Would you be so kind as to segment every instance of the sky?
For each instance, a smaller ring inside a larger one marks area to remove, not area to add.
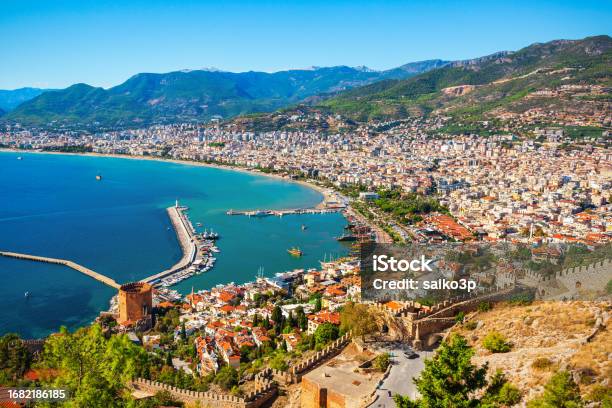
[[[612,1],[568,1],[514,0],[464,1],[460,0],[350,1],[177,1],[119,1],[91,0],[61,1],[0,0],[0,89],[13,89],[26,86],[49,88],[61,88],[80,82],[107,88],[121,83],[138,72],[165,72],[213,67],[227,71],[273,71],[314,66],[364,65],[374,69],[387,69],[410,62],[436,58],[450,60],[473,58],[502,50],[516,50],[533,43],[562,38],[577,39],[593,35],[612,34]]]

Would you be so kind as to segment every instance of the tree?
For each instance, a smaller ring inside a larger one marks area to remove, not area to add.
[[[13,384],[25,374],[30,365],[30,356],[22,341],[17,334],[6,334],[0,338],[0,384],[9,385],[9,383]]]
[[[288,366],[287,362],[285,360],[285,354],[282,352],[278,352],[271,358],[270,362],[270,366],[271,368],[283,371],[287,370]]]
[[[287,319],[285,323],[285,326],[290,328],[294,328],[296,325],[296,321],[294,317],[292,312],[290,311],[288,315]]]
[[[73,333],[69,333],[66,328],[62,328],[59,334],[50,336],[46,342],[43,358],[42,365],[48,368],[56,369],[60,375],[44,384],[56,388],[66,388],[72,398],[63,405],[69,407],[83,407],[100,408],[112,406],[117,407],[123,406],[127,399],[123,397],[126,385],[134,377],[148,375],[149,363],[146,351],[142,348],[135,345],[124,335],[111,336],[108,340],[103,336],[100,326],[94,325],[90,327],[80,329]]]
[[[214,382],[226,390],[230,390],[234,386],[238,384],[238,374],[236,370],[230,366],[226,365],[219,370],[215,377]]]
[[[474,352],[463,336],[454,335],[441,345],[436,354],[432,359],[425,360],[425,367],[419,378],[414,381],[422,398],[412,402],[409,397],[394,395],[394,401],[399,408],[427,408],[431,407],[448,408],[470,408],[479,405],[479,400],[473,397],[474,392],[484,387],[486,382],[487,363],[480,368],[470,363]]]
[[[528,402],[527,407],[530,408],[576,408],[583,407],[584,405],[580,395],[580,391],[578,386],[573,380],[570,373],[566,371],[560,371],[553,375],[544,388],[544,393],[540,396]]]
[[[328,343],[338,338],[339,330],[337,326],[330,323],[322,323],[316,328],[314,335],[316,346],[323,346]]]
[[[180,335],[183,342],[185,342],[187,339],[187,334],[184,320],[181,324],[181,330]]]
[[[367,334],[374,332],[378,329],[375,317],[371,312],[369,307],[364,304],[359,304],[352,302],[347,302],[342,309],[340,313],[340,330],[344,333],[351,331],[354,336],[364,336]]]
[[[272,321],[274,321],[275,324],[280,324],[282,321],[282,313],[281,308],[277,305],[276,305],[273,310],[271,317]]]
[[[308,324],[308,320],[302,306],[299,306],[296,310],[296,314],[297,324],[300,329],[300,330],[305,331],[307,330]]]
[[[320,296],[316,298],[315,303],[314,312],[318,312],[321,311],[322,307],[322,301]]]

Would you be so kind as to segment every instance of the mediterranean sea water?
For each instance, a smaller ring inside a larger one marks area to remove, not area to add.
[[[136,280],[168,268],[180,259],[181,251],[165,209],[177,200],[190,208],[188,213],[192,223],[201,222],[207,228],[211,227],[223,237],[218,242],[217,264],[208,272],[188,279],[173,287],[182,293],[211,287],[219,283],[252,281],[262,266],[265,276],[297,268],[316,267],[325,256],[337,257],[348,253],[347,247],[335,240],[347,223],[340,214],[276,216],[257,218],[225,215],[226,210],[299,208],[316,205],[322,198],[319,192],[295,183],[236,171],[168,162],[68,155],[0,152],[0,250],[72,260],[123,283]],[[88,324],[102,311],[107,309],[114,289],[66,267],[0,257],[0,333],[17,332],[27,339],[45,336],[64,325],[71,329]],[[292,257],[285,251],[295,245],[305,251],[302,258]],[[102,175],[102,181],[95,180],[97,173]]]

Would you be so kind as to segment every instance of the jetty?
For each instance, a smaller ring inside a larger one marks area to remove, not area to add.
[[[188,207],[179,206],[178,202],[173,206],[166,209],[177,236],[183,255],[179,261],[170,268],[145,278],[140,281],[155,285],[158,280],[184,270],[188,268],[201,257],[197,249],[197,241],[195,236],[196,232],[193,226],[184,213]]]
[[[162,279],[182,272],[187,270],[193,266],[202,264],[203,260],[203,256],[198,249],[199,249],[200,240],[195,229],[187,217],[185,212],[188,208],[184,206],[179,206],[178,200],[175,205],[166,209],[174,229],[183,254],[180,260],[170,268],[145,278],[139,281],[156,286],[163,284]],[[0,251],[0,256],[24,260],[61,265],[75,270],[93,278],[115,289],[119,289],[121,285],[111,278],[69,260],[31,255],[12,252]],[[211,262],[209,268],[213,265]]]
[[[116,281],[108,277],[83,266],[71,261],[62,259],[38,256],[26,254],[0,251],[0,256],[44,263],[55,264],[65,266],[91,277],[107,285],[118,290],[121,286]]]
[[[242,215],[250,217],[278,216],[290,215],[309,214],[320,214],[340,212],[344,210],[344,207],[338,207],[336,208],[318,208],[296,209],[274,210],[260,210],[240,211],[236,211],[231,209],[226,212],[227,215]]]

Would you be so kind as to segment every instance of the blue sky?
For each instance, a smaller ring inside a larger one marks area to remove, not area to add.
[[[0,89],[12,89],[24,86],[63,87],[79,82],[106,87],[119,84],[137,72],[166,72],[175,70],[214,67],[230,71],[271,71],[312,66],[363,65],[377,69],[385,69],[424,59],[462,59],[485,55],[501,50],[515,50],[535,42],[543,42],[560,38],[576,39],[591,35],[612,34],[612,1],[541,1],[537,0],[487,1],[303,1],[141,1],[60,1],[0,0]]]

